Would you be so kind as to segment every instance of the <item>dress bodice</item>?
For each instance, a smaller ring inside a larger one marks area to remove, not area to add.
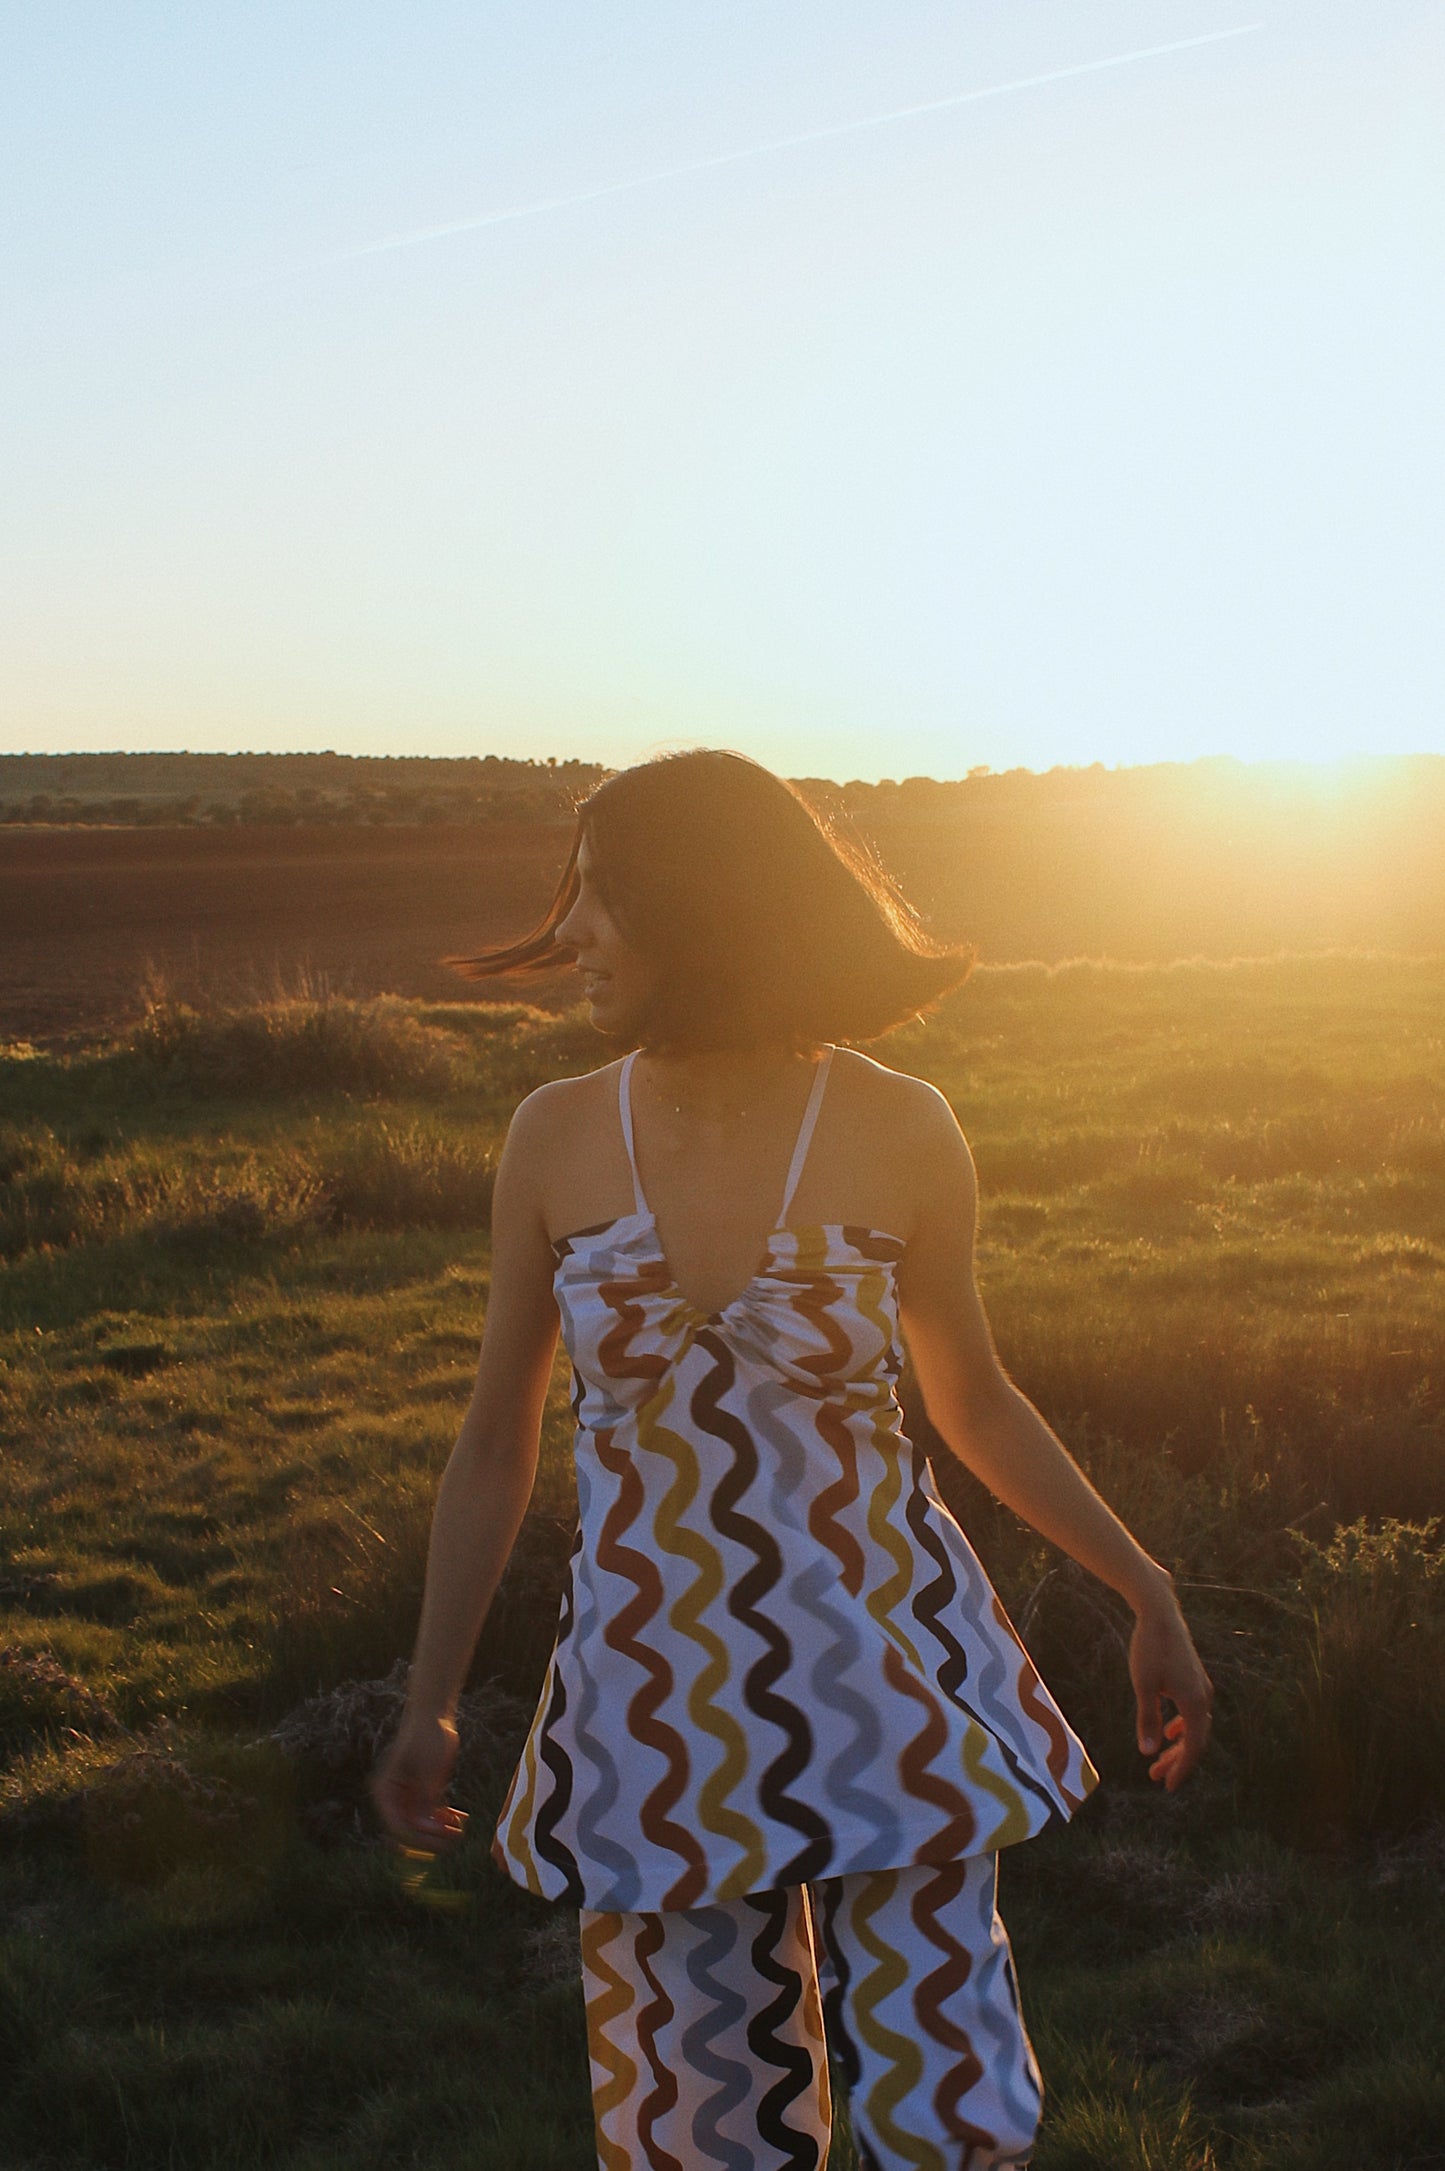
[[[758,1269],[743,1290],[719,1311],[704,1315],[686,1300],[673,1279],[650,1212],[643,1210],[559,1241],[555,1285],[564,1336],[578,1380],[578,1421],[588,1426],[609,1422],[643,1402],[702,1329],[726,1343],[740,1366],[775,1375],[801,1395],[862,1405],[890,1394],[900,1370],[896,1267],[904,1248],[902,1239],[868,1227],[836,1224],[774,1229]]]

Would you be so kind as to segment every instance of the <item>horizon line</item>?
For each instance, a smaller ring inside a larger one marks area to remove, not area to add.
[[[581,768],[612,775],[669,753],[706,750],[674,746],[634,761],[611,762],[579,755],[537,755],[493,753],[375,753],[346,751],[332,747],[195,749],[143,748],[0,750],[0,768],[11,763],[173,761],[208,763],[237,761],[300,762],[316,760],[383,765],[425,763],[451,766],[466,763],[554,770]],[[832,777],[813,771],[772,772],[795,782],[902,786],[910,782],[951,784],[1023,774],[1046,776],[1063,772],[1082,773],[1097,770],[1116,775],[1142,769],[1229,766],[1244,769],[1283,769],[1317,771],[1445,761],[1445,750],[1422,747],[1384,752],[1362,749],[1325,756],[1284,754],[1244,755],[1230,751],[1110,761],[1101,756],[1036,764],[1022,761],[1001,768],[987,762],[970,764],[962,773],[938,776],[919,771],[905,777]]]

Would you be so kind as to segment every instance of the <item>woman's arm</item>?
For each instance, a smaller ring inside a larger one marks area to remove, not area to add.
[[[1130,1654],[1140,1751],[1155,1758],[1150,1773],[1172,1791],[1195,1769],[1208,1739],[1212,1688],[1194,1649],[1167,1571],[1148,1556],[1087,1480],[1050,1428],[1007,1378],[997,1357],[975,1282],[976,1180],[970,1153],[946,1102],[930,1091],[919,1111],[923,1205],[900,1269],[899,1290],[905,1336],[929,1418],[945,1443],[1008,1507],[1126,1599],[1136,1616]],[[1161,1726],[1161,1697],[1173,1702],[1178,1716]]]
[[[430,1541],[419,1629],[401,1727],[374,1774],[371,1793],[380,1817],[396,1837],[431,1847],[457,1838],[465,1820],[441,1801],[456,1757],[455,1709],[481,1628],[523,1520],[536,1472],[541,1417],[559,1325],[551,1283],[554,1260],[542,1218],[535,1178],[539,1109],[535,1097],[518,1109],[501,1156],[494,1189],[491,1281],[478,1369],[472,1396],[439,1488]]]

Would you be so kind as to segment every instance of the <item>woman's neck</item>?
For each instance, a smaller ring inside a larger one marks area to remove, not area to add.
[[[799,1073],[813,1069],[813,1059],[784,1044],[687,1052],[642,1049],[637,1060],[648,1091],[678,1114],[687,1114],[704,1121],[723,1122],[749,1115],[791,1097]]]

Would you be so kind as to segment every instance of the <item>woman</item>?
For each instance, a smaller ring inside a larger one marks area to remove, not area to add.
[[[941,1437],[1012,1509],[1130,1601],[1140,1748],[1170,1791],[1191,1773],[1207,1740],[1210,1691],[1164,1570],[1142,1552],[999,1366],[974,1284],[974,1169],[943,1096],[847,1047],[913,1016],[967,976],[970,954],[937,946],[867,864],[830,835],[788,785],[735,754],[692,752],[615,775],[582,807],[575,851],[546,921],[525,943],[461,963],[478,975],[576,962],[593,1023],[623,1059],[533,1092],[515,1114],[496,1179],[493,1280],[475,1391],[439,1494],[406,1714],[373,1786],[384,1823],[410,1845],[445,1846],[463,1822],[443,1801],[457,1746],[452,1716],[474,1644],[527,1506],[559,1319],[575,1368],[580,1525],[555,1651],[492,1850],[514,1880],[580,1908],[599,2159],[603,2167],[822,2166],[829,2146],[828,2047],[844,2069],[865,2164],[994,2167],[1028,2159],[1041,2096],[994,1897],[997,1850],[1069,1816],[1096,1780],[899,1422],[900,1325],[930,1419]]]

